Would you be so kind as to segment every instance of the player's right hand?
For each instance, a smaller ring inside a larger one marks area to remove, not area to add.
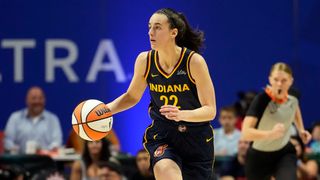
[[[282,123],[277,123],[273,128],[270,133],[270,138],[276,139],[280,138],[284,136],[285,128],[284,124]]]

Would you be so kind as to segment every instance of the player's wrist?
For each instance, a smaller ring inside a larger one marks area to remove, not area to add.
[[[179,113],[178,118],[179,116],[179,120],[182,120],[188,122],[188,113],[184,110],[180,110]]]

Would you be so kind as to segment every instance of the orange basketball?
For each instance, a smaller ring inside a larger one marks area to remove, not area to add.
[[[113,120],[112,114],[107,106],[102,102],[98,100],[92,99],[81,102],[74,110],[72,116],[72,125],[75,132],[83,139],[90,141],[94,141],[99,140],[103,138],[107,135],[112,128]]]

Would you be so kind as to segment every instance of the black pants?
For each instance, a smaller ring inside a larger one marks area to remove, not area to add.
[[[147,129],[144,136],[144,146],[150,154],[151,167],[153,168],[156,163],[157,162],[162,159],[170,159],[176,162],[181,169],[184,180],[207,180],[211,178],[213,171],[214,150],[213,141],[213,130],[209,123],[196,126],[192,126],[161,120],[154,120],[152,124]]]
[[[265,152],[256,150],[251,147],[247,153],[247,157],[245,166],[245,170],[247,178],[247,180],[270,180],[270,177],[273,176],[278,180],[297,180],[296,173],[296,164],[297,160],[296,153],[294,146],[289,142],[286,146],[281,149],[277,151],[271,152]]]

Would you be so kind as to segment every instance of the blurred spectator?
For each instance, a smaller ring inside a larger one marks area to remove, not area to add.
[[[236,112],[234,108],[230,106],[231,107],[223,107],[220,111],[219,121],[221,125],[221,128],[216,129],[215,132],[215,142],[214,140],[215,155],[220,156],[232,156],[236,154],[237,152],[237,147],[241,134],[239,130],[235,128],[235,124],[237,119],[236,114]]]
[[[149,153],[144,149],[142,149],[138,151],[136,158],[136,163],[138,168],[138,172],[135,173],[131,179],[132,180],[155,180],[155,178],[151,171],[150,166],[150,160]]]
[[[73,180],[87,179],[88,180],[93,179],[97,179],[98,175],[97,173],[98,169],[98,163],[101,161],[109,161],[109,159],[111,155],[109,147],[109,142],[105,139],[103,139],[99,141],[85,141],[84,150],[82,156],[82,160],[74,162],[73,166],[72,167],[70,179]]]
[[[250,145],[249,141],[247,141],[240,139],[238,145],[238,152],[236,156],[229,161],[224,164],[223,167],[220,172],[221,180],[245,180],[245,172],[244,168],[247,151]]]
[[[126,180],[126,178],[124,175],[121,165],[118,163],[111,161],[105,162],[107,161],[104,161],[99,163],[98,176],[98,180]]]
[[[313,153],[320,153],[320,122],[316,122],[313,126],[312,131],[312,141],[310,145],[311,151]]]
[[[0,130],[0,155],[3,154],[4,150],[4,131]]]
[[[26,178],[28,176],[24,175],[26,174],[25,170],[20,167],[21,166],[11,165],[12,166],[4,165],[0,164],[0,179],[3,180],[22,180]]]
[[[62,174],[58,171],[54,170],[43,170],[39,172],[33,176],[32,177],[31,179],[34,180],[66,180],[67,178]]]
[[[305,148],[304,144],[300,138],[295,136],[296,137],[291,137],[290,141],[293,146],[295,147],[297,156],[298,157],[297,166],[297,174],[298,180],[315,180],[317,179],[318,167],[317,162],[314,160],[306,160],[304,156],[304,148]]]
[[[84,140],[77,135],[74,130],[71,130],[71,131],[68,138],[66,145],[67,148],[74,148],[76,152],[80,154],[83,152],[83,148],[84,146],[85,140]],[[120,143],[118,138],[114,130],[111,130],[107,136],[105,137],[111,144],[111,150],[115,152],[116,153],[120,152]]]
[[[62,133],[59,120],[57,116],[49,111],[45,110],[45,95],[43,91],[40,87],[31,87],[28,91],[26,97],[26,102],[27,108],[12,113],[9,119],[5,128],[5,150],[14,153],[25,153],[31,149],[33,154],[38,149],[49,150],[53,150],[61,146],[62,142]]]
[[[254,91],[250,91],[244,92],[240,91],[239,93],[238,91],[238,97],[239,99],[234,105],[237,115],[237,120],[235,125],[237,129],[241,130],[242,126],[242,123],[245,115],[250,105],[257,93]]]
[[[257,93],[253,91],[248,91],[244,92],[240,91],[242,92],[238,92],[238,97],[239,99],[234,105],[235,108],[237,113],[237,116],[239,116],[243,119],[249,107],[251,102],[252,102],[254,98],[257,94]]]

